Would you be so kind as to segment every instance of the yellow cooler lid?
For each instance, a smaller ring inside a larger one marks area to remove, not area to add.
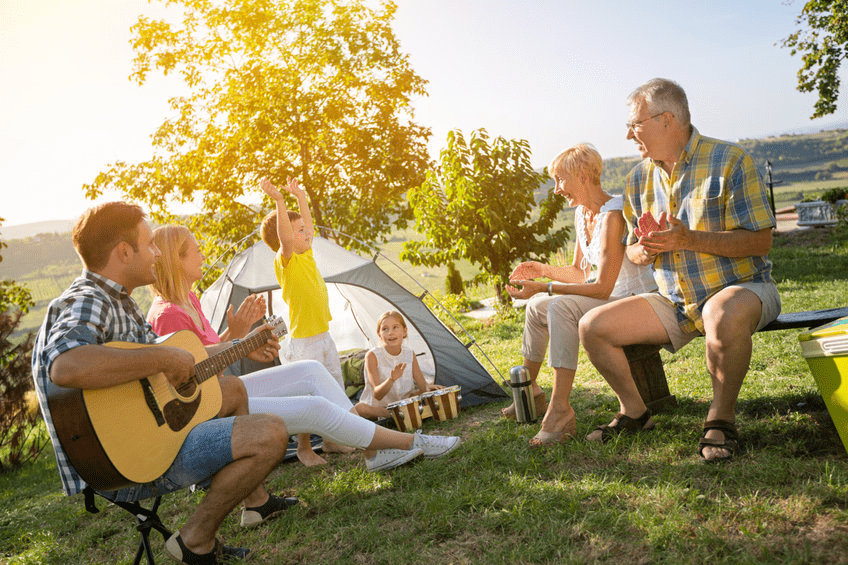
[[[829,323],[812,329],[799,335],[802,356],[806,358],[812,357],[835,356],[848,354],[848,317],[844,317]]]

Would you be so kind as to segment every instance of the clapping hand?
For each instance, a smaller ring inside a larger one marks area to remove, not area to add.
[[[401,378],[406,367],[406,363],[399,363],[394,367],[390,376],[390,379],[394,382]]]
[[[544,266],[540,263],[535,261],[526,261],[517,265],[509,277],[510,281],[517,280],[538,278],[544,276],[543,270]]]
[[[265,315],[266,309],[266,302],[264,296],[261,295],[251,294],[242,302],[237,311],[233,312],[233,307],[231,304],[226,312],[227,322],[227,326],[230,331],[229,337],[234,338],[242,338],[249,332],[251,327]]]
[[[665,210],[661,213],[659,222],[654,218],[649,209],[648,211],[644,212],[637,222],[637,228],[633,231],[638,237],[646,236],[652,232],[657,231],[663,231],[668,229],[669,227],[667,216]]]
[[[511,277],[510,282],[512,284],[505,287],[508,293],[512,298],[521,299],[527,299],[540,292],[546,292],[547,288],[547,283],[530,280],[520,279],[512,279]]]
[[[653,231],[641,237],[639,241],[649,256],[655,256],[659,253],[673,251],[690,248],[690,236],[691,232],[685,224],[674,216],[669,216],[667,220],[667,224],[665,228],[658,231]]]

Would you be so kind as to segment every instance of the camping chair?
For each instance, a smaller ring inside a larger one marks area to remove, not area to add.
[[[94,499],[95,494],[133,514],[137,520],[136,529],[140,532],[141,538],[133,564],[137,565],[141,563],[142,555],[146,556],[148,565],[155,565],[152,551],[149,539],[150,531],[154,529],[162,534],[165,541],[171,537],[172,532],[163,525],[158,515],[158,510],[161,500],[161,495],[155,497],[153,504],[150,508],[144,508],[139,501],[127,502],[112,501],[102,495],[88,485],[83,491],[85,498],[85,507],[87,511],[94,514],[99,512]]]

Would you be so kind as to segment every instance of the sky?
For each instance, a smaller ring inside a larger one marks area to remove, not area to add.
[[[694,125],[705,135],[730,140],[848,127],[848,63],[842,65],[839,112],[824,119],[810,120],[816,95],[795,90],[800,59],[778,43],[795,30],[802,0],[677,0],[399,0],[394,30],[417,73],[427,81],[428,96],[414,100],[416,122],[431,128],[430,153],[436,159],[449,131],[484,128],[493,136],[528,140],[536,167],[543,167],[564,148],[584,140],[593,143],[604,157],[636,156],[635,145],[625,139],[626,97],[636,86],[656,76],[676,80],[687,92]],[[130,27],[141,13],[156,18],[164,13],[158,2],[139,0],[0,0],[0,213],[7,227],[41,221],[75,218],[94,203],[85,199],[82,187],[114,161],[139,162],[152,156],[150,136],[169,114],[168,99],[183,90],[177,78],[156,76],[140,87],[129,79],[132,55]],[[118,198],[112,193],[97,202]]]

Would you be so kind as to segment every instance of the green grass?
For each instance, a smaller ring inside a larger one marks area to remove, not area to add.
[[[696,444],[711,393],[700,339],[673,356],[663,353],[670,386],[680,405],[657,416],[654,432],[600,446],[577,440],[564,446],[536,452],[526,445],[539,426],[518,424],[499,418],[506,401],[464,410],[457,419],[441,424],[425,421],[425,432],[462,435],[464,446],[446,458],[420,462],[382,474],[367,474],[360,456],[329,455],[329,466],[316,469],[288,461],[276,469],[266,482],[271,491],[299,496],[302,503],[268,525],[247,532],[238,527],[238,511],[227,518],[220,532],[228,543],[253,548],[252,563],[712,563],[848,563],[848,458],[797,344],[798,330],[756,334],[751,370],[740,395],[737,418],[742,436],[741,450],[733,463],[716,467],[699,463]],[[137,536],[125,511],[109,506],[96,515],[85,513],[81,497],[63,497],[51,452],[15,473],[0,476],[0,563],[131,563]],[[843,306],[848,295],[848,238],[817,229],[779,237],[771,254],[785,311]],[[520,360],[522,313],[486,320],[462,319],[503,375]],[[610,418],[618,403],[582,352],[573,397],[580,437]],[[200,495],[182,491],[165,497],[160,516],[176,530],[199,501]],[[167,562],[158,533],[152,543],[158,559]],[[549,392],[552,374],[545,368],[539,380]]]

